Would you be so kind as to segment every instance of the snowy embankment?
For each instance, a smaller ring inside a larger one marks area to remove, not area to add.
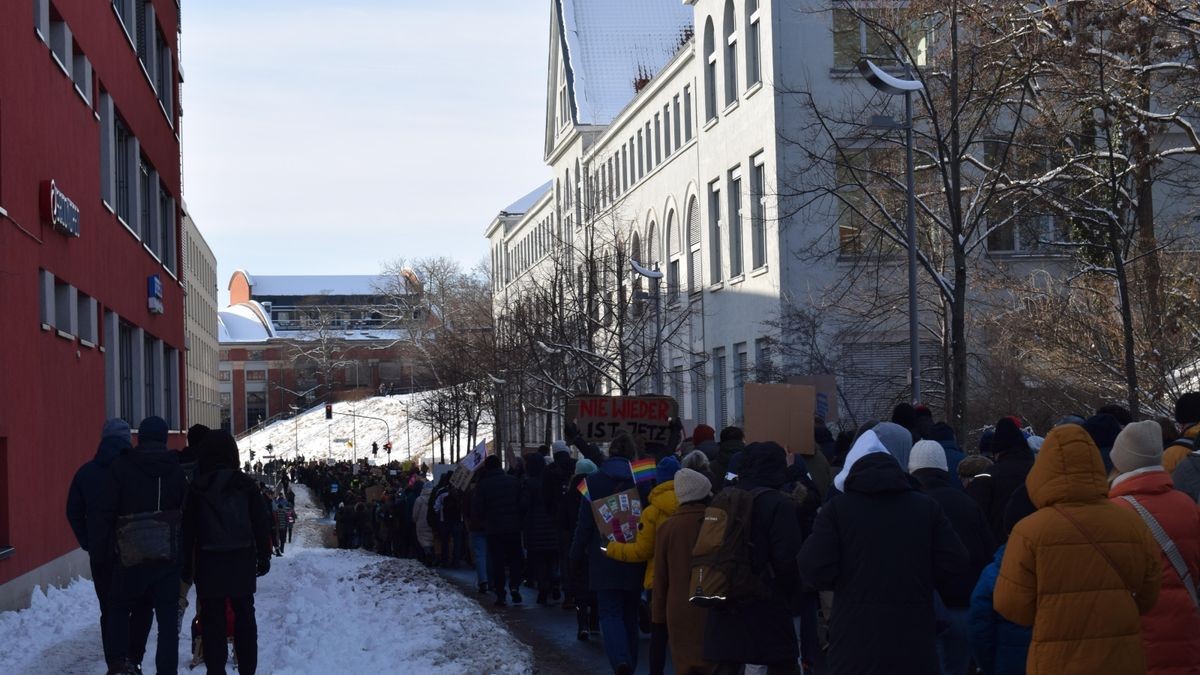
[[[387,558],[365,552],[322,548],[329,527],[302,488],[297,491],[298,522],[294,541],[282,558],[274,557],[270,574],[259,579],[255,600],[259,637],[259,672],[278,674],[399,672],[428,673],[523,673],[532,671],[531,652],[477,604],[415,561]],[[31,609],[0,614],[0,668],[6,673],[51,673],[97,675],[105,674],[98,623],[98,607],[91,581],[80,580],[64,588],[35,593]],[[190,660],[190,631],[184,628],[180,642],[180,672],[186,673]],[[143,672],[154,673],[155,630],[151,632]],[[195,612],[193,591],[183,626],[190,626]],[[202,663],[194,672],[204,672]]]
[[[323,404],[294,418],[279,421],[239,441],[242,461],[248,461],[250,449],[256,450],[256,460],[262,460],[267,454],[266,445],[273,445],[272,455],[290,460],[298,455],[311,459],[351,460],[365,457],[374,464],[385,464],[389,459],[384,450],[389,430],[393,449],[391,460],[402,461],[412,459],[432,463],[433,452],[441,446],[427,425],[408,418],[408,407],[417,405],[422,394],[373,397],[359,401],[334,404],[334,418],[326,421]],[[487,426],[480,430],[477,441],[488,437],[491,429]],[[379,455],[371,455],[372,442],[379,444]],[[469,449],[468,440],[464,438],[461,445]],[[378,418],[386,421],[387,427],[383,422],[368,418]]]

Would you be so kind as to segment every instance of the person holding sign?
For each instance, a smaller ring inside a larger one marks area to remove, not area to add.
[[[569,557],[574,565],[581,565],[586,559],[589,570],[589,589],[597,594],[600,627],[606,653],[615,674],[632,674],[637,667],[639,631],[638,614],[645,564],[618,562],[607,557],[604,552],[609,540],[598,528],[591,503],[605,504],[609,498],[635,488],[643,504],[649,503],[648,496],[634,481],[631,463],[636,454],[634,439],[626,434],[618,434],[610,444],[608,458],[604,460],[597,472],[587,477],[585,482],[587,498],[582,503]]]

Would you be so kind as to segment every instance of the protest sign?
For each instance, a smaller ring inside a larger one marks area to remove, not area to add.
[[[811,456],[815,452],[814,417],[816,389],[812,386],[785,384],[746,383],[744,391],[744,429],[747,442],[773,441],[783,446],[788,452]]]
[[[366,488],[364,492],[367,503],[373,503],[381,500],[384,490],[383,486],[376,485]]]
[[[641,497],[636,487],[615,494],[605,498],[593,500],[591,504],[594,518],[600,535],[606,542],[631,543],[636,539],[638,523],[642,510]]]
[[[829,424],[836,424],[839,420],[839,400],[837,380],[834,374],[816,374],[818,375],[794,376],[788,378],[788,384],[803,385],[815,387],[815,401],[814,414]]]
[[[666,444],[669,438],[671,420],[678,416],[678,406],[674,398],[663,396],[587,396],[571,399],[566,405],[566,419],[575,422],[585,439],[594,442],[609,442],[620,431],[625,431],[642,444],[649,442]]]
[[[450,480],[451,485],[459,490],[464,491],[468,488],[475,474],[482,465],[488,454],[488,446],[487,441],[482,441],[467,455],[456,466]]]

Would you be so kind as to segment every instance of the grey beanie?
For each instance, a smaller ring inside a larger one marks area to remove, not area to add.
[[[682,504],[699,501],[710,495],[712,486],[708,478],[699,472],[689,469],[681,469],[674,475],[674,487],[678,503]]]
[[[1114,467],[1122,473],[1126,473],[1139,469],[1161,465],[1163,452],[1162,428],[1154,419],[1132,423],[1123,428],[1117,437],[1109,455]]]

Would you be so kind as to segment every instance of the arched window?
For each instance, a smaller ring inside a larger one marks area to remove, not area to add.
[[[713,23],[710,16],[706,21],[704,32],[704,51],[705,61],[704,65],[705,97],[705,119],[710,120],[716,118],[716,109],[717,95],[716,91],[717,67],[717,56]]]
[[[724,73],[725,85],[725,106],[731,105],[737,100],[738,92],[737,53],[737,42],[736,23],[733,0],[726,0],[724,16],[723,31],[725,55],[725,69]]]
[[[689,283],[688,288],[689,292],[696,292],[702,289],[702,281],[701,236],[700,217],[697,198],[693,197],[689,200],[687,208],[687,224],[689,259],[688,265]]]
[[[652,268],[656,267],[659,263],[661,259],[661,253],[658,247],[656,225],[652,220],[647,230],[646,249],[645,255],[648,265]]]
[[[679,257],[680,249],[678,238],[678,229],[675,223],[675,211],[670,211],[667,216],[665,233],[667,250],[667,263],[666,274],[668,301],[672,303],[679,292],[680,272],[680,261]]]
[[[748,88],[761,82],[761,39],[760,4],[759,0],[746,0],[745,9],[746,18],[744,23],[746,30],[745,48],[746,52],[746,83]]]

